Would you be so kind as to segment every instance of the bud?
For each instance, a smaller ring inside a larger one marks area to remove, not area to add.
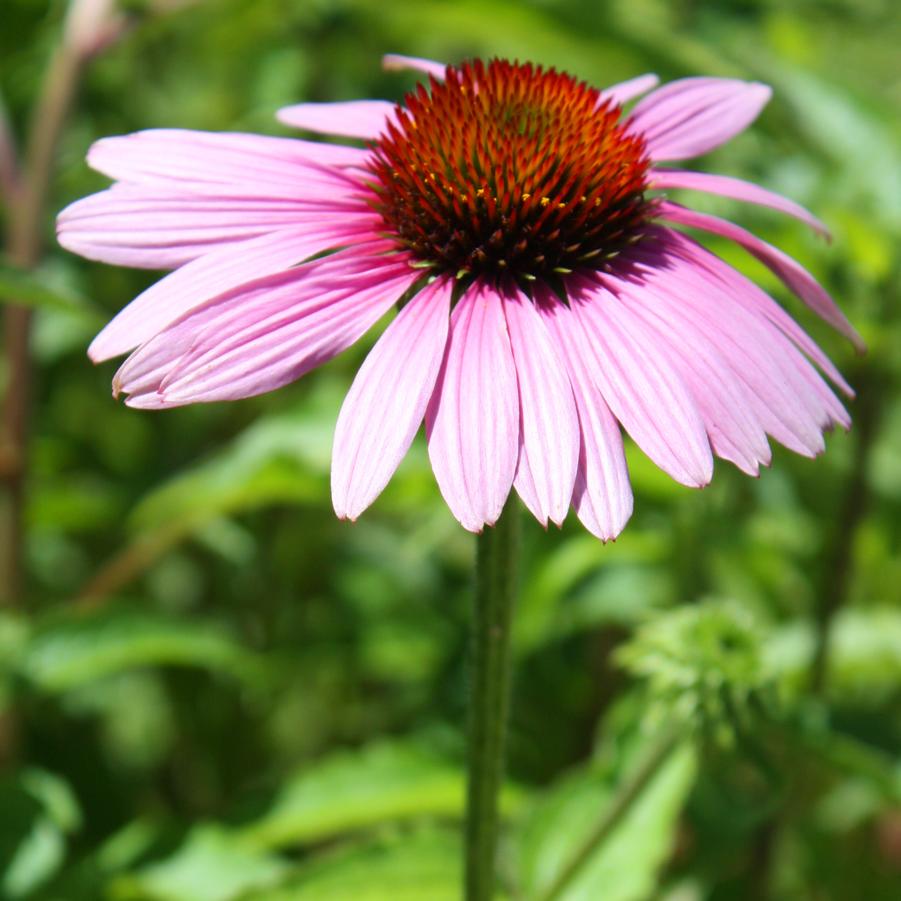
[[[64,43],[67,48],[80,58],[88,58],[95,55],[101,51],[118,37],[126,23],[125,17],[118,12],[116,0],[71,0],[64,28]]]
[[[758,712],[758,705],[773,683],[764,664],[762,636],[747,611],[736,603],[711,601],[677,609],[657,616],[638,629],[633,639],[621,648],[618,654],[619,663],[632,674],[646,681],[649,695],[663,717],[676,717],[730,744],[733,737],[744,729]]]

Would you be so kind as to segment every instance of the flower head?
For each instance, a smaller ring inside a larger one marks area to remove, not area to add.
[[[587,529],[605,540],[618,535],[633,509],[621,429],[661,468],[686,486],[709,482],[715,454],[753,475],[771,459],[768,437],[810,457],[823,449],[823,431],[850,418],[822,375],[848,395],[852,392],[822,351],[766,293],[673,225],[698,229],[733,239],[772,270],[802,301],[859,346],[861,340],[827,293],[789,256],[730,222],[674,204],[662,192],[672,188],[697,190],[771,207],[823,231],[823,225],[799,205],[753,184],[723,176],[663,168],[659,163],[704,154],[749,126],[771,94],[764,85],[716,78],[688,78],[657,89],[650,75],[602,91],[552,69],[497,60],[445,67],[426,60],[387,56],[386,66],[418,68],[429,77],[398,106],[381,100],[299,105],[280,111],[282,121],[310,131],[362,139],[366,148],[261,136],[160,130],[101,140],[90,150],[89,163],[116,180],[113,187],[71,205],[59,216],[59,242],[89,258],[125,265],[175,270],[124,308],[97,337],[88,352],[97,361],[132,351],[113,381],[131,407],[158,408],[251,396],[287,384],[348,347],[394,307],[400,307],[358,372],[337,420],[332,467],[332,497],[338,515],[354,519],[381,493],[425,419],[431,461],[442,494],[459,522],[472,531],[494,522],[513,488],[541,523],[561,523],[571,505]],[[627,114],[622,105],[646,94]]]

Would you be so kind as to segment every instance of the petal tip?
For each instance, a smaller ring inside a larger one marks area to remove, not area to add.
[[[337,517],[340,521],[355,524],[359,516],[359,512],[352,513],[346,509],[340,509],[336,506],[333,505]]]
[[[89,359],[93,364],[97,365],[109,359],[111,355],[105,353],[103,349],[103,343],[99,334],[90,344],[86,352]]]
[[[299,105],[290,105],[278,109],[275,114],[276,121],[288,126],[294,126],[293,115],[297,110]]]
[[[427,59],[399,54],[387,54],[382,57],[382,66],[385,71],[398,71],[415,70],[430,75],[440,81],[445,78],[447,67],[442,63]]]

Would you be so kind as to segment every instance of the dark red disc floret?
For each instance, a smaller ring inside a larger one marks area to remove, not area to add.
[[[494,274],[529,280],[586,267],[601,268],[625,246],[638,238],[649,211],[644,195],[649,164],[643,139],[623,126],[620,106],[603,99],[599,91],[563,73],[529,64],[472,61],[447,69],[445,82],[431,78],[428,89],[422,84],[408,96],[373,148],[374,206],[384,219],[385,230],[424,264],[460,277]]]

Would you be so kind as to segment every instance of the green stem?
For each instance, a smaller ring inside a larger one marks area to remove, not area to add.
[[[511,620],[517,585],[517,562],[519,539],[519,510],[512,498],[494,527],[485,529],[477,538],[476,578],[471,647],[471,677],[469,739],[469,771],[466,825],[465,880],[467,901],[491,901],[494,895],[495,865],[499,821],[498,798],[503,778],[505,742],[510,692]]]
[[[872,448],[878,437],[882,399],[887,378],[872,365],[859,368],[852,376],[860,397],[855,405],[854,432],[856,439],[853,452],[851,472],[825,555],[826,565],[822,568],[823,578],[818,592],[815,613],[815,641],[810,680],[813,694],[821,697],[826,695],[832,627],[835,619],[847,600],[854,576],[855,537],[869,510],[868,469]]]
[[[678,746],[683,735],[682,731],[674,727],[670,727],[661,733],[637,768],[618,787],[602,815],[589,834],[561,870],[552,884],[541,897],[541,901],[554,901],[559,898],[590,858],[597,853],[620,823],[655,775]]]

